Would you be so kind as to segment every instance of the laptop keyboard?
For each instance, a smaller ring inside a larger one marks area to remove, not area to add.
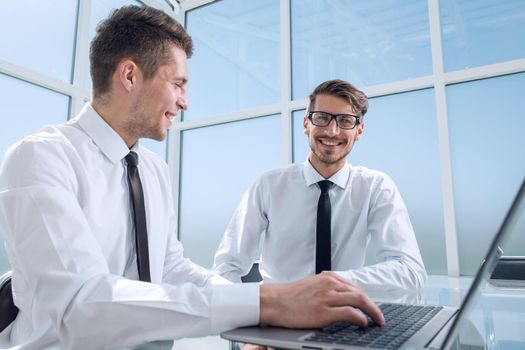
[[[304,340],[308,341],[360,346],[365,347],[387,349],[397,349],[439,312],[444,307],[436,306],[393,304],[382,304],[378,307],[382,310],[386,323],[383,327],[376,326],[373,321],[369,318],[369,326],[364,328],[347,323],[337,323],[322,329],[313,334]]]

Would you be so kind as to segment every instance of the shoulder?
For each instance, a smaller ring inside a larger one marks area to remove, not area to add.
[[[29,160],[37,160],[36,158],[46,155],[50,155],[70,147],[69,140],[57,126],[47,125],[49,126],[45,126],[35,133],[27,136],[23,138],[8,148],[5,154],[4,162],[23,159],[25,163]]]
[[[350,166],[350,178],[352,183],[367,184],[371,188],[394,187],[396,186],[390,176],[383,172],[362,166]]]
[[[43,178],[47,173],[47,178],[51,178],[51,174],[58,173],[62,173],[65,181],[68,177],[67,169],[71,169],[70,165],[72,157],[75,157],[75,151],[68,138],[64,134],[59,126],[45,126],[37,132],[25,137],[11,146],[6,152],[1,166],[0,173],[3,185],[8,184],[15,186],[17,185],[24,185],[25,181],[29,181],[38,177]]]
[[[256,178],[246,192],[247,194],[256,195],[272,196],[275,193],[284,191],[290,188],[290,184],[292,184],[298,176],[303,176],[302,171],[303,167],[302,164],[292,164],[285,167],[270,170],[263,173]]]
[[[291,164],[284,167],[271,170],[267,171],[262,174],[257,178],[256,183],[268,183],[272,184],[281,183],[285,181],[290,181],[300,176],[303,176],[303,168],[304,168],[303,164]]]

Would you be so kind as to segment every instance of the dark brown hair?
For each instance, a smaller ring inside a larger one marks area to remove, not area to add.
[[[337,79],[326,81],[317,86],[313,92],[309,96],[309,111],[314,106],[317,96],[323,94],[335,96],[345,100],[353,107],[360,116],[364,116],[368,109],[368,98],[364,93],[351,84],[342,80]]]
[[[181,25],[166,13],[148,6],[125,6],[116,10],[106,19],[97,26],[96,34],[91,44],[90,51],[90,69],[93,86],[93,96],[97,97],[109,91],[111,76],[122,59],[128,58],[134,61],[143,72],[145,79],[151,78],[160,66],[167,64],[170,56],[169,51],[172,44],[184,50],[188,58],[192,55],[193,49],[192,39]]]

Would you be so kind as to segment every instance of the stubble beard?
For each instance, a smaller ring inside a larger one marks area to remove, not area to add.
[[[158,124],[152,123],[152,118],[148,116],[143,105],[139,102],[136,102],[130,110],[130,115],[125,126],[126,130],[131,134],[136,136],[137,139],[142,138],[146,138],[155,140],[159,141],[163,141],[166,136],[166,132],[164,132]]]
[[[310,147],[311,151],[316,159],[322,163],[329,165],[335,164],[342,160],[347,158],[353,147],[353,144],[349,145],[351,146],[345,151],[341,154],[336,153],[334,154],[324,154],[316,149],[315,144],[310,143]],[[316,142],[315,140],[312,142]]]

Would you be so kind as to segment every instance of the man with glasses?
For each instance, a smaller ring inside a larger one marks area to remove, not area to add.
[[[308,137],[310,150],[307,161],[303,164],[294,164],[282,169],[270,171],[260,176],[243,197],[226,230],[222,241],[216,253],[214,265],[215,270],[231,281],[240,281],[242,276],[246,275],[256,260],[261,256],[260,271],[265,283],[278,283],[295,280],[324,271],[336,271],[339,275],[360,285],[367,290],[413,290],[421,287],[426,279],[426,273],[406,207],[393,181],[383,173],[347,163],[346,159],[356,141],[362,138],[364,127],[364,116],[368,108],[367,96],[347,82],[340,80],[330,80],[319,85],[309,97],[309,105],[303,122],[304,132]],[[370,240],[375,250],[376,263],[370,266],[364,266],[366,246]]]

